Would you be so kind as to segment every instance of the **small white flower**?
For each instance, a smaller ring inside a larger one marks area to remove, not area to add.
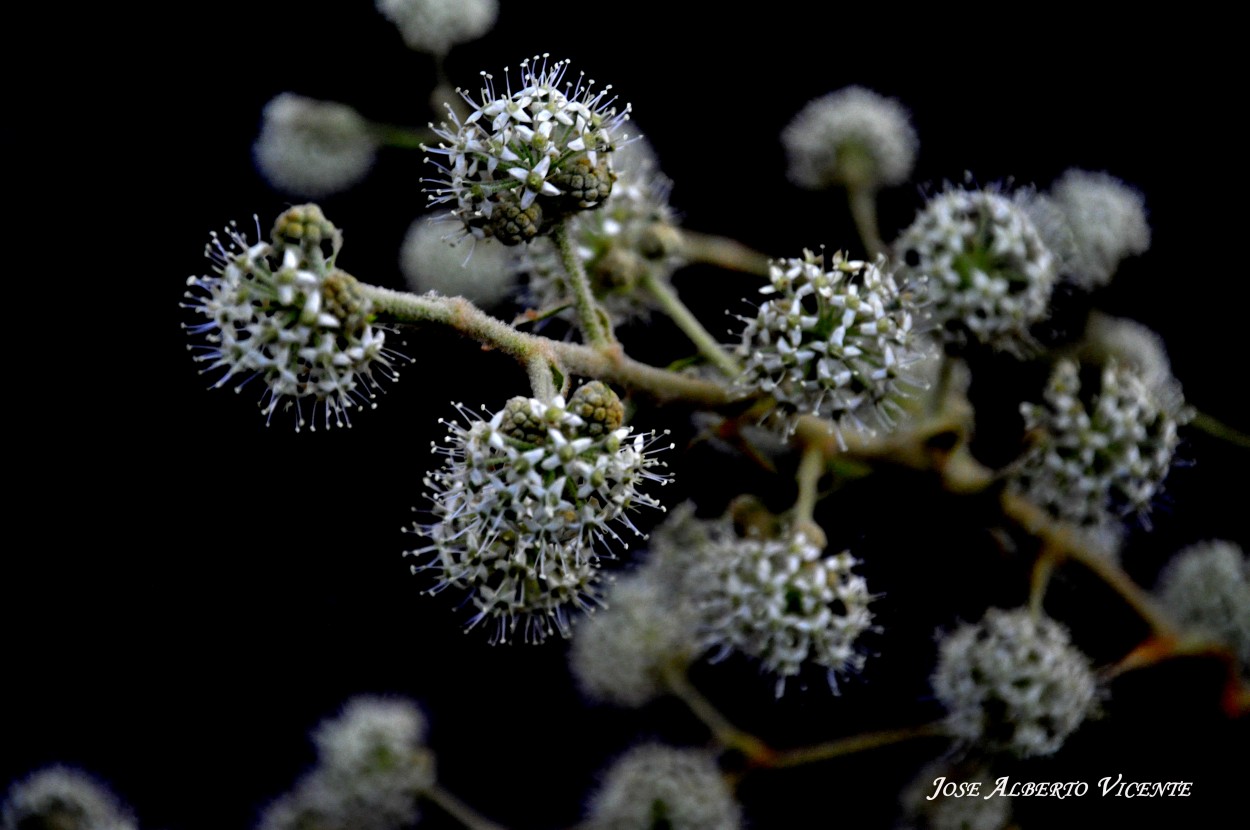
[[[386,348],[384,332],[373,323],[371,302],[360,294],[352,277],[334,267],[342,236],[314,204],[290,208],[275,223],[272,244],[250,242],[232,225],[224,239],[213,233],[205,254],[213,263],[213,274],[188,279],[185,306],[208,320],[185,328],[204,343],[189,347],[198,353],[195,361],[207,364],[202,373],[222,371],[213,388],[260,377],[264,387],[260,404],[268,422],[276,410],[295,407],[297,432],[308,422],[315,431],[318,407],[322,407],[324,427],[350,425],[349,409],[373,405],[378,387],[375,373],[388,381],[396,377],[391,363],[401,356]],[[303,408],[310,403],[307,421]]]
[[[590,799],[586,830],[654,830],[659,827],[675,830],[738,830],[742,825],[741,811],[713,759],[706,752],[673,748],[655,744],[636,746],[618,759],[607,772],[600,788]]]
[[[640,289],[638,283],[645,275],[665,282],[681,263],[673,238],[676,220],[668,200],[672,182],[660,172],[653,152],[644,139],[636,138],[614,152],[614,166],[619,173],[608,198],[599,209],[577,213],[570,218],[570,236],[581,259],[597,301],[617,322],[647,318],[652,307],[648,294]],[[567,282],[567,275],[555,244],[542,237],[522,249],[516,269],[528,275],[530,302],[541,311],[567,306],[560,316],[573,321],[576,316]]]
[[[597,90],[593,80],[566,81],[567,61],[550,62],[545,55],[522,62],[517,89],[506,76],[503,90],[497,90],[492,76],[484,73],[479,102],[462,90],[458,90],[472,112],[462,123],[449,106],[449,121],[434,129],[442,143],[428,151],[445,157],[445,162],[434,162],[442,175],[429,188],[431,204],[448,203],[470,234],[495,237],[506,244],[527,242],[547,231],[555,222],[577,211],[596,207],[609,197],[615,177],[611,157],[614,149],[627,138],[619,131],[629,116],[629,105],[618,111],[610,85]]]
[[[738,537],[728,516],[674,530],[675,535],[656,549],[658,572],[676,575],[702,651],[710,651],[713,662],[736,651],[760,661],[761,669],[776,676],[776,694],[780,698],[787,684],[807,663],[824,668],[830,688],[837,690],[837,676],[860,670],[866,658],[855,649],[856,640],[871,627],[872,615],[867,606],[871,598],[865,580],[851,571],[857,560],[847,551],[826,557],[820,545],[801,529],[783,528],[775,538]],[[674,538],[686,540],[679,547],[673,545]]]
[[[1095,311],[1088,319],[1082,352],[1101,364],[1112,360],[1133,370],[1159,402],[1169,411],[1178,414],[1186,412],[1181,385],[1173,374],[1162,337],[1144,325],[1132,320],[1114,317]]]
[[[446,55],[453,46],[474,40],[486,34],[494,25],[498,15],[498,0],[375,0],[379,12],[397,26],[408,46],[414,50],[437,55]]]
[[[930,199],[911,226],[902,233],[893,248],[902,261],[898,276],[918,289],[922,279],[927,279],[927,296],[934,319],[948,342],[961,343],[969,339],[1021,356],[1037,348],[1028,328],[1045,317],[1058,272],[1056,259],[1044,243],[1024,208],[1011,198],[992,191],[952,188]]]
[[[656,471],[653,434],[637,434],[622,425],[620,400],[601,382],[583,385],[566,404],[559,395],[548,404],[532,398],[516,398],[488,420],[478,419],[461,407],[466,424],[449,423],[447,446],[435,449],[446,457],[443,468],[428,479],[436,522],[416,527],[432,544],[406,553],[433,556],[426,564],[413,566],[414,573],[430,568],[441,574],[436,591],[453,585],[470,591],[477,610],[468,627],[487,621],[493,622],[492,641],[507,640],[522,624],[524,640],[541,640],[555,631],[568,637],[570,609],[589,609],[598,601],[599,559],[612,556],[609,543],[625,544],[615,528],[621,526],[640,536],[627,515],[640,507],[662,508],[659,502],[640,488],[650,482],[665,483],[668,477]]]
[[[1090,529],[1102,528],[1131,513],[1146,514],[1170,469],[1178,441],[1177,428],[1187,415],[1173,411],[1152,392],[1135,370],[1110,359],[1102,369],[1100,389],[1083,391],[1078,364],[1065,358],[1055,366],[1045,392],[1045,404],[1024,403],[1020,406],[1027,428],[1034,431],[1034,442],[1015,470],[1012,486],[1059,517]]]
[[[262,127],[253,150],[258,168],[267,181],[276,188],[292,195],[308,198],[319,198],[347,189],[363,179],[374,163],[378,145],[369,123],[353,109],[343,104],[312,99],[290,93],[283,93],[270,101],[264,109]]]
[[[746,368],[736,383],[768,393],[791,410],[833,419],[841,432],[846,429],[871,432],[875,428],[892,429],[906,399],[928,385],[917,370],[929,364],[939,348],[934,340],[916,329],[920,311],[913,292],[901,290],[882,260],[875,264],[846,259],[836,253],[828,271],[823,266],[822,257],[808,252],[803,259],[778,260],[770,265],[770,284],[760,291],[770,298],[760,305],[757,317],[748,320],[738,352]]]
[[[797,185],[811,189],[822,189],[837,185],[864,185],[872,187],[899,184],[907,180],[911,173],[918,145],[918,139],[905,108],[898,102],[861,87],[852,86],[813,100],[806,105],[781,134],[789,162],[789,178]]]
[[[129,812],[107,788],[87,774],[72,768],[53,766],[38,771],[12,785],[0,811],[0,827],[4,830],[26,830],[30,828],[71,828],[85,830],[135,830],[137,823]]]
[[[432,291],[445,296],[462,296],[483,308],[500,304],[512,290],[514,279],[513,258],[508,249],[490,240],[449,239],[447,226],[423,217],[414,221],[407,232],[400,253],[400,265],[410,289],[419,293]]]
[[[1066,172],[1052,187],[1051,197],[1065,215],[1075,240],[1075,255],[1067,270],[1077,283],[1089,289],[1108,283],[1124,258],[1144,253],[1149,249],[1151,236],[1142,194],[1113,176],[1073,169]]]
[[[1088,659],[1070,643],[1068,632],[1062,625],[1046,617],[1035,619],[1027,609],[1009,611],[990,609],[979,624],[962,626],[941,640],[938,663],[932,679],[933,691],[949,712],[945,723],[953,736],[991,751],[1008,751],[1022,757],[1052,755],[1097,707],[1097,687]]]
[[[1250,559],[1236,544],[1226,541],[1211,541],[1192,545],[1176,554],[1160,575],[1157,591],[1166,610],[1183,626],[1206,634],[1231,647],[1241,662],[1243,671],[1250,672]]]

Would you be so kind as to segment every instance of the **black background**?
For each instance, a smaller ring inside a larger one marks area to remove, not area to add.
[[[283,420],[266,429],[249,396],[206,391],[187,353],[179,300],[210,230],[258,212],[265,228],[286,203],[253,173],[249,151],[264,103],[282,90],[347,102],[378,121],[426,123],[433,62],[410,52],[370,4],[227,2],[34,22],[12,32],[38,47],[29,59],[9,58],[13,105],[8,289],[9,539],[3,573],[0,785],[52,761],[82,766],[110,782],[151,828],[245,827],[313,761],[305,732],[356,692],[407,694],[424,704],[445,784],[512,828],[572,825],[596,771],[640,734],[699,744],[706,733],[674,702],[633,713],[584,706],[566,677],[564,645],[489,647],[478,633],[462,634],[451,597],[425,598],[399,552],[415,544],[398,531],[422,501],[430,447],[453,400],[495,408],[526,385],[511,363],[441,331],[404,335],[415,363],[353,430],[294,435]],[[1245,430],[1244,136],[1236,128],[1235,46],[1228,21],[1147,20],[1138,34],[1071,15],[1022,20],[911,19],[891,6],[858,13],[777,2],[735,13],[723,5],[562,6],[506,3],[494,34],[451,55],[451,79],[474,88],[477,76],[545,50],[617,89],[658,152],[687,227],[727,234],[771,254],[796,257],[804,246],[857,247],[841,200],[788,186],[778,133],[808,99],[855,82],[904,101],[922,138],[915,181],[934,190],[946,179],[1047,184],[1069,166],[1112,172],[1145,192],[1155,238],[1149,255],[1128,264],[1098,305],[1161,331],[1192,404]],[[879,600],[880,635],[864,678],[835,699],[818,682],[774,705],[771,682],[745,663],[698,669],[695,678],[739,720],[782,746],[926,720],[940,713],[925,696],[934,629],[1024,600],[1024,573],[985,534],[981,503],[927,497],[926,482],[885,477],[855,488],[821,514],[834,543],[852,545]],[[1095,814],[1132,820],[1152,812],[1207,819],[1227,804],[1233,773],[1219,752],[1246,744],[1214,710],[1219,681],[1209,664],[1189,660],[1114,684],[1106,721],[1085,727],[1059,757],[1013,771],[1022,780],[1089,780],[1122,772],[1139,780],[1195,780],[1194,797],[1184,803],[1069,801],[1025,806],[1037,827]],[[894,794],[938,747],[930,743],[747,780],[741,793],[756,827],[834,826],[858,809],[867,827],[892,821]],[[1206,537],[1246,540],[1244,453],[1190,431],[1150,534],[1134,531],[1126,564],[1147,585],[1171,550]],[[398,287],[397,248],[408,223],[423,210],[421,153],[388,150],[360,189],[322,202],[347,239],[339,264],[365,280]],[[1051,600],[1095,658],[1108,663],[1141,633],[1113,599],[1075,573],[1059,578]],[[666,503],[696,492],[712,507],[750,473],[742,462],[697,454],[675,463]],[[744,311],[752,282],[696,268],[675,283],[715,332],[733,325],[722,310]],[[620,333],[642,358],[661,363],[686,352],[665,322]],[[882,195],[885,236],[909,222],[923,195],[909,185]],[[684,412],[642,407],[634,424],[688,430]],[[784,478],[749,485],[784,495]]]

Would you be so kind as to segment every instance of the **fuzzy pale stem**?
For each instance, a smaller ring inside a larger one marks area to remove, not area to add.
[[[683,332],[703,356],[729,377],[734,378],[742,374],[742,368],[737,362],[702,325],[681,300],[673,288],[665,281],[657,278],[648,272],[640,281],[643,288],[650,293],[663,310]]]
[[[432,294],[418,295],[357,282],[362,294],[372,301],[375,311],[401,322],[413,323],[432,322],[449,326],[482,343],[503,351],[529,367],[531,360],[542,359],[573,374],[614,382],[631,389],[647,392],[659,400],[679,400],[714,408],[742,400],[740,391],[721,384],[668,371],[632,360],[616,345],[599,348],[555,341],[523,332],[483,312],[466,299]]]
[[[538,356],[527,361],[526,367],[534,397],[545,403],[550,403],[557,393],[554,377],[551,365],[544,357]]]
[[[807,747],[778,751],[766,766],[774,768],[791,767],[826,760],[924,737],[947,737],[947,731],[942,723],[934,723],[915,727],[864,733],[846,737]]]
[[[753,764],[768,766],[775,753],[760,739],[736,727],[688,680],[685,663],[671,662],[663,666],[663,678],[668,691],[683,702],[724,747],[740,750]]]
[[[818,447],[810,445],[804,449],[797,473],[798,495],[794,510],[794,521],[815,524],[814,513],[818,494],[817,489],[818,483],[827,466],[824,452]]]
[[[593,346],[607,346],[611,341],[604,323],[604,315],[595,300],[581,260],[570,237],[569,228],[570,219],[565,218],[555,224],[551,235],[560,253],[561,259],[573,296],[574,304],[583,336],[587,344]]]
[[[869,254],[873,257],[888,255],[888,249],[880,237],[877,220],[876,187],[860,184],[849,184],[846,189],[851,213],[862,242]]]
[[[439,807],[446,813],[470,830],[507,830],[504,826],[483,817],[461,800],[440,786],[435,784],[422,792],[422,796]]]
[[[689,261],[710,264],[728,270],[768,277],[770,260],[767,256],[736,241],[728,238],[682,229],[680,233],[681,241],[681,254]]]
[[[1226,441],[1240,447],[1250,449],[1250,436],[1228,425],[1201,411],[1196,411],[1191,421],[1190,425],[1212,436]]]

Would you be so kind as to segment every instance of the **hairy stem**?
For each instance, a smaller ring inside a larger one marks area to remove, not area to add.
[[[754,764],[767,765],[775,753],[760,739],[733,725],[688,679],[685,663],[671,662],[663,667],[663,678],[668,691],[683,702],[708,729],[722,746],[740,751]]]
[[[847,188],[848,202],[858,233],[865,248],[872,259],[890,253],[880,237],[877,218],[876,189],[868,185],[850,184]]]
[[[607,346],[611,341],[601,311],[594,297],[582,263],[569,234],[569,219],[565,218],[557,223],[552,232],[552,238],[560,253],[562,262],[572,294],[581,330],[586,343],[592,346]]]
[[[774,768],[791,767],[826,760],[899,743],[917,738],[932,737],[947,737],[946,729],[940,722],[920,726],[864,733],[806,747],[777,751],[766,766]]]
[[[425,798],[435,804],[469,830],[507,830],[504,826],[496,823],[482,816],[458,798],[437,784],[435,784],[422,793]]]
[[[540,359],[574,374],[618,383],[628,388],[649,393],[660,401],[681,400],[709,407],[719,407],[741,400],[740,392],[722,384],[683,375],[640,363],[626,356],[619,345],[613,344],[600,348],[561,342],[522,332],[480,310],[464,298],[413,294],[357,282],[358,289],[373,303],[375,311],[400,322],[413,323],[432,322],[448,326],[484,344],[498,349],[515,358],[529,369],[531,361]]]
[[[1214,437],[1219,438],[1240,447],[1250,449],[1250,436],[1228,425],[1201,411],[1196,411],[1191,421],[1190,425]]]
[[[680,233],[681,237],[681,252],[688,261],[710,264],[725,269],[767,277],[769,273],[769,257],[734,240],[723,237],[682,229]]]
[[[715,339],[689,310],[669,284],[649,273],[641,279],[641,286],[649,292],[663,310],[692,342],[703,356],[729,377],[738,377],[743,371],[738,363]]]

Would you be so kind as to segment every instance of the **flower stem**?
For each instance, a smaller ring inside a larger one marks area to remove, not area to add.
[[[1190,425],[1205,432],[1214,437],[1219,438],[1240,447],[1250,449],[1250,436],[1228,425],[1201,411],[1195,411]]]
[[[663,678],[668,691],[683,702],[691,711],[712,733],[716,740],[725,747],[735,749],[743,753],[752,764],[769,765],[769,760],[776,754],[762,740],[733,725],[688,679],[685,663],[671,662],[663,667]]]
[[[664,311],[691,341],[695,345],[699,352],[726,375],[732,378],[741,375],[742,369],[735,359],[730,355],[702,325],[681,300],[675,291],[666,281],[658,279],[652,274],[648,273],[640,281],[643,288],[650,293]]]
[[[378,142],[386,146],[403,149],[421,149],[426,145],[434,141],[437,137],[433,130],[406,127],[397,125],[378,123],[371,123],[370,128]]]
[[[557,393],[551,365],[544,357],[538,356],[527,360],[526,365],[527,371],[535,398],[545,403],[550,403]]]
[[[857,184],[848,184],[847,191],[849,206],[858,232],[865,249],[872,258],[889,254],[888,250],[880,237],[878,228],[876,200],[876,189],[870,186]]]
[[[774,768],[791,767],[835,758],[923,737],[947,737],[946,729],[940,722],[913,727],[864,733],[837,739],[816,745],[775,752],[767,766]]]
[[[489,820],[482,816],[458,798],[436,783],[421,793],[424,797],[441,808],[445,812],[469,830],[507,830],[504,826]]]
[[[814,517],[818,483],[827,466],[824,454],[818,447],[809,446],[804,449],[797,473],[798,495],[794,508],[794,516],[796,523],[806,523],[815,524]]]
[[[614,344],[599,348],[556,341],[523,332],[483,312],[464,298],[413,294],[357,282],[360,292],[372,302],[376,312],[386,315],[397,321],[411,323],[433,322],[451,327],[482,343],[498,349],[515,358],[529,369],[532,360],[541,359],[572,374],[618,383],[631,389],[647,392],[660,400],[680,400],[713,408],[739,401],[743,398],[739,391],[719,383],[688,376],[640,363],[626,356],[619,345]]]
[[[769,275],[769,257],[729,238],[680,229],[682,247],[681,252],[688,261],[710,264],[728,270],[737,271],[765,277]]]
[[[559,250],[573,298],[583,336],[587,344],[593,346],[607,346],[611,341],[603,314],[595,300],[581,260],[572,242],[569,232],[569,219],[565,218],[556,223],[552,232],[552,238]]]

